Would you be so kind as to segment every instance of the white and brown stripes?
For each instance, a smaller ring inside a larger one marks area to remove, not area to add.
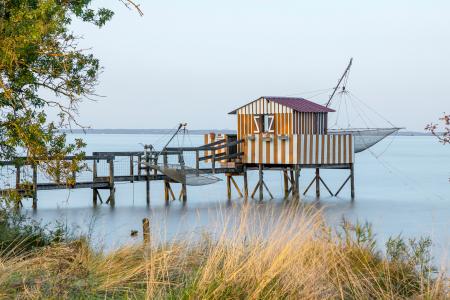
[[[257,126],[254,120],[255,116],[270,115],[274,115],[274,124],[273,128],[275,134],[285,135],[294,134],[326,134],[327,120],[327,113],[298,112],[289,107],[288,107],[276,102],[270,101],[264,98],[260,98],[236,110],[238,122],[238,139],[242,138],[250,134],[254,134]]]
[[[353,163],[354,159],[354,147],[352,135],[321,135],[315,134],[281,135],[273,135],[256,134],[254,135],[248,135],[245,141],[245,153],[244,162],[249,163],[278,164],[342,164]]]

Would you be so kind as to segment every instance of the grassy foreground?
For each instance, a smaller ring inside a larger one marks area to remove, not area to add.
[[[93,250],[85,239],[63,242],[57,241],[45,246],[18,252],[19,247],[3,250],[0,255],[0,298],[33,299],[62,299],[66,298],[87,299],[113,298],[118,299],[329,299],[446,299],[449,295],[448,277],[444,274],[435,272],[430,264],[429,241],[425,239],[405,241],[398,237],[388,242],[385,255],[378,251],[369,226],[365,225],[352,226],[347,224],[337,233],[325,225],[319,213],[294,206],[281,213],[254,214],[254,210],[243,207],[239,216],[221,222],[221,235],[204,235],[200,238],[179,238],[172,242],[156,242],[157,232],[152,232],[152,245],[135,245],[121,248],[108,253]]]

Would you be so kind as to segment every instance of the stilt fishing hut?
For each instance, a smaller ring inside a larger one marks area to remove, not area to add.
[[[320,195],[320,183],[324,184],[328,191],[332,194],[320,176],[320,168],[350,169],[351,173],[347,181],[351,179],[351,191],[354,196],[353,164],[354,160],[354,144],[352,134],[328,134],[328,112],[333,114],[334,110],[303,98],[263,96],[228,113],[237,116],[237,134],[235,139],[244,141],[236,146],[235,152],[242,153],[239,162],[243,165],[245,170],[259,169],[259,179],[252,196],[259,190],[261,199],[264,188],[271,195],[263,179],[264,170],[282,170],[285,178],[285,194],[286,198],[292,191],[293,197],[299,197],[299,180],[300,170],[304,168],[316,168],[316,175],[308,188],[308,190],[315,181],[317,197]],[[216,135],[206,134],[205,143],[213,143],[217,141]],[[234,137],[224,135],[225,139]]]

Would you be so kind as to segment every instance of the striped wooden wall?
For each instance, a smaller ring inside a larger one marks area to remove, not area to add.
[[[254,121],[254,116],[261,115],[274,115],[274,134],[282,135],[295,134],[326,134],[327,122],[327,113],[319,113],[299,112],[295,111],[291,108],[285,106],[268,100],[264,98],[260,98],[240,108],[236,111],[238,124],[237,129],[238,139],[242,138],[255,133],[256,127]]]
[[[244,163],[282,164],[341,164],[354,162],[354,144],[352,135],[311,135],[305,134],[281,136],[277,135],[254,134],[246,137],[244,145]]]
[[[327,134],[327,113],[309,113],[293,111],[293,130],[292,134]]]

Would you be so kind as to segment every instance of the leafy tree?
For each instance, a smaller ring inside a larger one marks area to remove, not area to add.
[[[66,143],[66,136],[59,130],[75,125],[80,126],[76,119],[78,106],[81,101],[94,95],[94,91],[101,69],[98,59],[77,45],[78,38],[70,29],[71,22],[77,18],[101,28],[113,17],[113,12],[105,7],[94,11],[90,6],[92,0],[0,0],[0,160],[10,160],[19,155],[26,155],[30,164],[40,163],[40,167],[50,175],[70,183],[72,174],[84,167],[80,163],[83,156],[84,143],[80,139],[71,144]],[[50,107],[58,111],[57,121],[49,121],[46,112]],[[138,6],[129,0],[120,0],[127,5],[132,5],[141,13]],[[74,155],[74,160],[69,162],[62,160],[66,155]]]

